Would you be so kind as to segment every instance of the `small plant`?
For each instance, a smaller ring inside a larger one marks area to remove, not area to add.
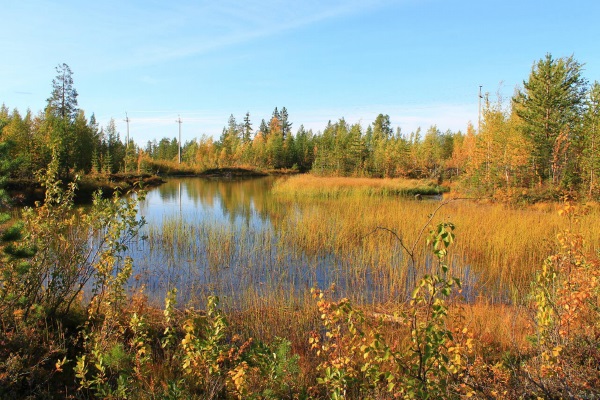
[[[474,392],[466,383],[474,344],[465,327],[455,327],[456,335],[448,328],[449,308],[448,301],[455,288],[460,288],[460,280],[447,277],[449,267],[445,261],[448,247],[454,242],[454,226],[449,223],[442,223],[431,231],[428,241],[438,262],[437,269],[434,273],[425,275],[418,281],[406,310],[398,315],[380,317],[377,324],[370,322],[363,312],[354,309],[346,298],[336,302],[325,301],[323,292],[317,290],[313,291],[317,299],[325,334],[313,333],[310,338],[310,344],[320,358],[318,383],[326,389],[330,397],[335,399],[352,398],[378,398],[386,393],[407,398],[447,398],[453,394]],[[382,334],[386,322],[395,324],[408,334],[408,343],[390,345]]]
[[[597,389],[600,383],[597,366],[600,359],[600,309],[597,302],[600,297],[600,261],[597,256],[584,253],[584,241],[582,235],[572,230],[580,223],[581,209],[568,201],[559,213],[567,217],[571,228],[557,235],[558,252],[546,259],[534,283],[533,298],[535,309],[536,334],[534,338],[534,355],[525,366],[522,372],[533,385],[531,391],[547,397],[591,398],[600,395]]]
[[[240,339],[235,337],[227,341],[227,321],[223,313],[218,308],[219,299],[215,296],[208,296],[206,315],[199,315],[193,311],[183,324],[185,336],[181,342],[181,366],[184,374],[187,378],[188,384],[194,391],[202,393],[205,398],[213,398],[223,395],[228,388],[242,398],[247,390],[245,375],[249,367],[243,356],[250,348],[253,340],[249,340],[236,347],[234,343]]]
[[[0,350],[0,355],[11,354],[20,360],[19,371],[11,369],[11,374],[18,378],[5,385],[2,377],[7,370],[0,362],[0,378],[3,388],[0,395],[35,393],[41,387],[55,386],[57,391],[64,386],[60,381],[62,372],[69,368],[79,349],[77,341],[77,326],[85,318],[80,300],[85,289],[92,280],[98,285],[109,283],[98,272],[98,266],[103,263],[107,265],[110,257],[117,261],[127,242],[137,233],[137,228],[144,222],[136,220],[135,201],[115,198],[111,201],[99,201],[88,211],[73,208],[76,183],[65,186],[57,179],[58,162],[55,156],[45,172],[39,176],[46,190],[44,203],[24,210],[18,229],[8,229],[3,236],[12,241],[5,247],[0,272],[0,318],[3,326]],[[97,353],[98,385],[104,381],[107,358],[102,353],[108,349],[90,345],[88,358]],[[84,370],[86,358],[81,354],[80,372]],[[124,276],[114,283],[124,285]],[[111,355],[119,353],[114,346]],[[46,365],[56,365],[55,369],[49,369]],[[127,260],[121,265],[129,266]]]
[[[407,354],[396,358],[405,371],[405,377],[402,390],[409,396],[419,398],[439,398],[448,396],[453,378],[462,373],[466,365],[463,359],[462,350],[470,351],[471,342],[467,342],[464,349],[456,343],[452,331],[447,327],[448,311],[448,301],[455,287],[460,289],[460,281],[456,278],[447,278],[448,266],[446,262],[447,249],[454,241],[454,225],[450,223],[439,223],[435,230],[431,230],[427,242],[430,246],[438,264],[436,273],[424,275],[418,282],[412,294],[408,311],[402,314],[402,318],[408,325],[410,333],[410,342]]]

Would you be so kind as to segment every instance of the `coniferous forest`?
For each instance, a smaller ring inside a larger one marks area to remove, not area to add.
[[[113,119],[104,127],[78,107],[78,94],[70,66],[59,64],[45,108],[37,113],[0,107],[0,399],[591,399],[600,398],[600,206],[600,84],[583,77],[583,65],[572,57],[555,58],[548,54],[535,63],[510,100],[484,94],[479,122],[466,124],[464,132],[442,131],[434,126],[408,133],[392,125],[390,115],[380,114],[367,126],[338,119],[316,132],[304,128],[285,107],[275,108],[269,121],[231,116],[218,140],[207,136],[184,143],[166,137],[141,145],[121,136]],[[207,171],[233,168],[293,175],[244,180],[183,178],[156,196],[167,201],[174,215],[161,214],[149,223],[151,191],[95,193],[87,206],[75,206],[83,179],[114,179],[118,176],[150,174],[200,176]],[[43,200],[22,208],[14,187],[35,185],[43,190]],[[450,195],[423,198],[417,184],[436,194],[450,190]],[[182,193],[195,195],[187,202],[193,213],[182,211]],[[212,206],[220,211],[214,221],[206,215]]]
[[[45,169],[54,154],[58,159],[61,176],[126,172],[162,173],[179,169],[200,172],[207,169],[242,166],[266,170],[286,169],[326,176],[428,178],[459,183],[461,190],[513,200],[524,189],[534,189],[540,195],[552,196],[565,191],[589,198],[597,198],[599,194],[600,157],[597,150],[600,127],[600,83],[591,83],[584,77],[582,64],[572,57],[554,58],[549,54],[534,64],[523,84],[509,100],[485,94],[480,121],[467,124],[462,132],[442,131],[435,125],[407,133],[391,125],[389,115],[380,114],[370,125],[350,124],[342,118],[331,121],[318,132],[307,130],[300,124],[295,128],[285,107],[275,108],[269,121],[253,122],[248,112],[242,119],[231,115],[218,140],[206,136],[180,144],[183,167],[174,165],[178,158],[179,144],[176,138],[151,139],[144,146],[124,140],[112,120],[104,127],[99,127],[93,114],[89,118],[77,106],[77,93],[70,68],[65,64],[58,67],[46,108],[35,115],[28,109],[24,114],[3,104],[0,110],[0,128],[4,154],[12,161],[6,172],[11,179],[33,179],[37,171]]]

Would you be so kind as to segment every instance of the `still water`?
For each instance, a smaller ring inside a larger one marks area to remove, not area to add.
[[[202,305],[208,295],[217,295],[234,308],[253,298],[276,297],[295,298],[307,296],[311,287],[327,288],[335,283],[339,295],[349,297],[359,301],[381,302],[407,295],[413,282],[411,271],[398,272],[398,268],[374,268],[373,257],[382,257],[376,251],[364,258],[359,245],[355,253],[334,251],[326,247],[307,250],[294,230],[302,223],[302,215],[318,205],[310,202],[279,201],[270,191],[276,180],[285,178],[267,177],[243,180],[209,180],[198,178],[171,179],[166,183],[149,191],[145,200],[140,203],[140,214],[147,222],[142,232],[142,237],[128,252],[134,258],[135,285],[144,286],[151,299],[159,302],[170,288],[178,288],[179,304]],[[385,254],[386,264],[397,266],[403,264],[402,250],[399,245],[394,250]],[[295,219],[296,224],[287,222]]]
[[[242,180],[209,180],[197,178],[172,179],[161,186],[149,191],[144,201],[140,203],[140,214],[147,222],[142,232],[142,238],[129,250],[134,262],[136,282],[144,285],[151,298],[158,300],[164,297],[167,290],[174,287],[178,289],[179,301],[188,304],[203,304],[206,296],[216,294],[234,304],[239,302],[250,293],[260,296],[283,292],[292,297],[295,293],[306,293],[310,287],[327,287],[333,283],[344,286],[345,278],[338,273],[340,262],[331,254],[313,254],[309,256],[300,249],[287,247],[272,223],[273,216],[291,213],[295,211],[272,200],[271,188],[277,178],[267,177]]]

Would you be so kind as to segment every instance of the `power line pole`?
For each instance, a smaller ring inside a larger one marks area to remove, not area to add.
[[[124,167],[124,172],[127,173],[127,160],[129,144],[129,137],[130,139],[129,132],[129,124],[130,120],[128,117],[127,111],[126,113],[126,117],[124,121],[127,123],[127,130],[126,145],[126,149]]]
[[[478,119],[478,134],[480,133],[481,123],[481,104],[482,94],[481,89],[482,91],[482,85],[480,85],[479,88],[479,94]]]
[[[486,165],[486,173],[489,174],[491,161],[491,139],[488,134],[487,140],[487,144]],[[481,101],[483,97],[482,94],[481,89],[482,91],[482,85],[480,85],[479,88],[479,106],[478,127],[478,133],[480,136],[481,132]]]
[[[128,148],[129,142],[129,126],[130,118],[129,120],[128,115],[126,111],[126,118],[124,120],[127,124],[127,141],[126,145]]]
[[[181,163],[181,127],[182,121],[179,115],[178,116],[178,120],[175,121],[179,124],[179,132],[178,149],[178,161],[180,165]]]

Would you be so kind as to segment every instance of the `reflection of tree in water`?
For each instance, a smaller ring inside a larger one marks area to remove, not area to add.
[[[273,181],[272,179],[267,180],[263,179],[252,179],[250,180],[243,180],[229,183],[219,182],[217,188],[221,202],[221,208],[224,215],[228,215],[232,223],[237,216],[243,218],[245,222],[249,222],[252,215],[253,208],[263,221],[267,218],[267,207],[265,203],[270,200],[268,197],[268,193]]]
[[[179,193],[179,189],[177,181],[167,181],[166,183],[158,187],[160,198],[165,202],[170,202],[178,199]]]
[[[179,194],[179,184],[181,184],[181,196],[185,198],[187,202],[191,202],[197,207],[201,206],[212,208],[218,203],[222,212],[233,223],[237,218],[241,218],[245,223],[249,223],[254,213],[264,222],[268,216],[268,202],[270,198],[269,192],[276,178],[267,177],[238,180],[227,180],[192,178],[186,178],[178,180],[172,180],[159,187],[161,199],[166,202],[177,201]]]

